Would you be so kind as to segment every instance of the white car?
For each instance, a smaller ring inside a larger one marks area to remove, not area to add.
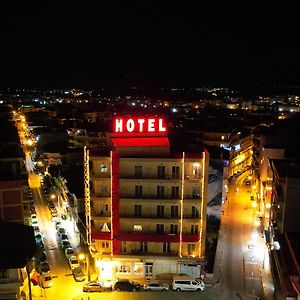
[[[144,285],[144,289],[148,291],[168,291],[169,289],[169,285],[165,283],[156,281],[152,281],[154,282],[150,282]]]
[[[79,262],[76,256],[71,256],[69,259],[69,263],[70,267],[72,270],[77,267],[79,266]]]

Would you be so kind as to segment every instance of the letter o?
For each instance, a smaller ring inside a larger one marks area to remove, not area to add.
[[[135,124],[133,119],[128,119],[127,124],[126,122],[126,127],[128,132],[133,132],[135,127]]]

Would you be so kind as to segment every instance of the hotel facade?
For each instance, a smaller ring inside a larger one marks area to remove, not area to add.
[[[175,151],[170,142],[167,135],[167,129],[163,118],[116,118],[114,122],[114,128],[109,149],[102,152],[93,152],[85,149],[85,206],[88,243],[95,262],[99,280],[122,278],[128,278],[136,280],[145,280],[164,273],[182,273],[189,274],[197,278],[201,276],[205,263],[205,247],[207,192],[209,155],[203,148],[196,151],[184,151],[184,145]]]

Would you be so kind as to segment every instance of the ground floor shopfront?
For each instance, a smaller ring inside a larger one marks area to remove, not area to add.
[[[99,280],[112,280],[124,278],[140,281],[144,281],[155,278],[162,274],[186,274],[194,277],[195,278],[199,278],[203,276],[205,264],[204,260],[175,258],[163,257],[155,257],[151,256],[143,257],[135,257],[105,256],[94,257],[95,261],[96,270]]]

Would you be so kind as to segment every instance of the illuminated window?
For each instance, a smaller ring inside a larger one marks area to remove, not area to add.
[[[119,267],[118,272],[121,273],[130,273],[131,271],[130,264],[128,263],[121,263],[121,265]]]
[[[133,230],[136,231],[142,231],[142,226],[140,225],[134,225]]]
[[[194,255],[195,253],[195,244],[188,244],[188,255]]]
[[[102,164],[101,167],[100,171],[101,169],[101,173],[106,173],[108,170],[106,165],[104,164]]]
[[[135,262],[134,265],[134,274],[139,275],[143,275],[143,263],[141,262]]]

